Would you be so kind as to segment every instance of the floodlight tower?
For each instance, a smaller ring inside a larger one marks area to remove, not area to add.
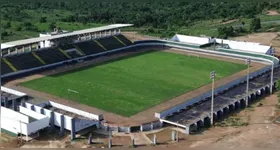
[[[247,67],[248,65],[247,72],[247,79],[246,94],[246,106],[248,106],[249,92],[249,80],[250,68],[251,60],[252,59],[248,58],[246,60]]]
[[[212,92],[211,107],[211,125],[213,125],[213,124],[214,116],[213,118],[214,115],[213,110],[214,112],[213,108],[214,110],[213,106],[214,108],[214,84],[216,75],[216,71],[212,71],[211,73],[210,71],[210,79],[212,79]]]

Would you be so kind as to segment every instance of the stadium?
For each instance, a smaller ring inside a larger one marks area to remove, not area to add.
[[[249,105],[261,96],[272,93],[280,73],[278,66],[279,62],[278,58],[273,56],[273,47],[256,43],[218,39],[210,37],[195,37],[176,34],[172,39],[148,39],[135,40],[135,35],[121,32],[121,28],[132,26],[132,24],[114,24],[105,26],[70,32],[66,31],[56,31],[52,33],[41,33],[40,37],[4,43],[1,44],[1,53],[2,59],[1,66],[2,86],[1,105],[3,110],[15,115],[21,115],[22,120],[15,120],[9,115],[1,113],[2,120],[1,127],[8,132],[15,134],[23,134],[31,137],[46,128],[58,126],[62,135],[67,130],[71,131],[71,136],[74,140],[76,135],[88,128],[94,127],[112,131],[129,132],[148,131],[168,125],[173,125],[183,128],[189,134],[198,130],[202,127],[210,125],[210,116],[212,89],[210,73],[215,70],[215,75],[213,116],[215,121],[232,112]],[[250,80],[248,94],[246,91],[247,79]],[[20,130],[23,125],[27,130]],[[246,60],[253,61],[247,65]],[[9,127],[9,124],[14,124],[14,127]]]

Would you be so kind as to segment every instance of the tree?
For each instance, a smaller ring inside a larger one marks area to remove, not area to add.
[[[234,30],[232,26],[227,27],[225,26],[223,27],[219,27],[218,30],[218,37],[221,38],[227,39],[229,36],[233,36],[234,34]]]
[[[259,29],[261,28],[261,22],[259,18],[253,18],[251,21],[250,26],[250,30],[251,32],[255,32]]]
[[[10,28],[11,27],[11,23],[9,22],[7,22],[4,27],[5,28]]]
[[[56,28],[56,24],[53,22],[49,24],[49,29],[52,31]]]
[[[47,18],[45,17],[41,17],[40,19],[40,23],[46,23],[47,22]]]
[[[15,30],[17,31],[21,31],[22,29],[21,25],[20,25],[18,26],[17,26]]]

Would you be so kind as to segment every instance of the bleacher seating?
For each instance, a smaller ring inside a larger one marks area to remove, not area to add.
[[[13,72],[13,70],[3,61],[1,61],[1,68],[2,74],[5,74]]]
[[[83,56],[79,54],[75,51],[70,51],[72,52],[67,52],[70,57],[73,58],[77,58]]]
[[[127,45],[131,45],[133,43],[123,35],[121,33],[120,35],[116,35],[116,37],[117,37],[123,42]]]
[[[53,48],[45,49],[43,50],[33,51],[33,53],[28,53],[17,55],[6,57],[7,61],[7,62],[2,61],[1,63],[2,69],[1,68],[2,74],[4,74],[11,73],[15,71],[19,71],[27,69],[29,69],[41,66],[60,62],[71,59],[72,58],[77,58],[86,55],[96,54],[101,52],[108,51],[118,48],[124,47],[126,45],[130,45],[133,43],[124,36],[122,35],[115,35],[115,37],[109,37],[98,39],[97,38],[95,43],[95,40],[91,40],[83,42],[73,44],[65,45],[61,45],[57,47]],[[70,52],[65,51],[73,48],[78,49],[77,51],[80,51],[80,53],[75,52],[76,51]],[[67,58],[67,53],[71,57]],[[64,50],[66,54],[64,54]],[[83,54],[79,54],[81,53],[85,53]]]
[[[101,52],[105,51],[98,45],[98,44],[93,41],[88,41],[86,42],[78,43],[74,44],[81,49],[86,55],[88,55]]]
[[[99,42],[108,50],[116,49],[117,48],[124,47],[124,45],[118,41],[118,40],[113,37],[107,37],[109,38],[104,38],[96,40]]]
[[[76,48],[71,44],[67,44],[69,45],[63,45],[59,46],[61,49],[66,50]]]
[[[48,64],[50,64],[63,61],[67,60],[68,58],[61,53],[57,48],[51,48],[51,49],[36,51],[35,53],[39,56]]]
[[[26,54],[16,55],[18,56],[6,57],[6,58],[17,70],[21,70],[34,68],[42,65],[40,61],[39,61],[30,53],[24,53]]]

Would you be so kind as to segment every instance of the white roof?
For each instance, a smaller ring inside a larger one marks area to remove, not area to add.
[[[1,85],[1,90],[7,93],[15,95],[20,97],[25,96],[26,96],[26,94],[12,89],[2,86]]]
[[[272,46],[261,45],[261,43],[247,42],[239,41],[223,40],[223,44],[228,44],[231,49],[234,49],[246,51],[253,52],[266,54],[267,52],[271,47]],[[222,43],[222,39],[216,39],[217,44],[218,43]]]
[[[180,42],[189,43],[195,44],[197,45],[201,45],[208,44],[210,41],[208,37],[201,37],[189,36],[177,34],[172,38],[171,39],[171,40]]]
[[[111,24],[113,25],[109,25],[100,27],[92,28],[81,30],[71,32],[63,34],[56,35],[48,37],[40,37],[27,39],[15,41],[8,42],[6,43],[2,43],[1,45],[1,49],[3,49],[17,46],[26,45],[34,43],[37,43],[41,41],[56,39],[65,37],[72,36],[89,33],[101,31],[124,27],[133,26],[133,24]]]

